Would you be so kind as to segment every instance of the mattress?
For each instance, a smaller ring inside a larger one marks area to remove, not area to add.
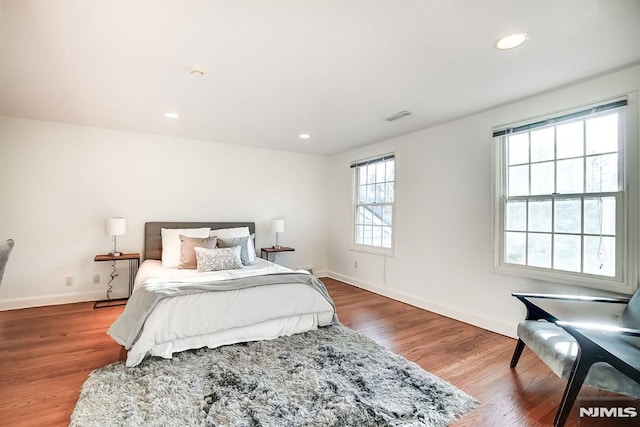
[[[303,332],[331,324],[333,320],[334,308],[320,293],[308,286],[286,283],[226,291],[204,292],[165,298],[159,301],[147,318],[138,337],[128,351],[126,366],[136,366],[147,356],[170,358],[177,352],[206,346],[211,348],[242,342],[267,339]],[[146,260],[141,265],[134,283],[134,293],[147,282],[167,279],[196,282],[229,279],[293,271],[259,258],[251,265],[241,269],[202,273],[174,268],[163,268],[159,260]]]

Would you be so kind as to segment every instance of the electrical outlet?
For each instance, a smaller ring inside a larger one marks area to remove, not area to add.
[[[98,273],[94,273],[93,276],[92,280],[93,284],[100,284],[101,280],[100,274]]]
[[[73,276],[66,276],[65,279],[65,286],[73,286]]]

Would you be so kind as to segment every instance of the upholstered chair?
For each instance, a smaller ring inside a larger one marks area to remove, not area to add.
[[[525,320],[519,323],[517,333],[519,338],[511,362],[511,368],[515,368],[525,346],[529,347],[550,369],[560,377],[568,381],[554,421],[554,426],[563,426],[570,412],[583,384],[633,397],[640,398],[640,289],[630,298],[596,297],[563,295],[512,293],[527,307],[527,315]],[[570,301],[577,303],[591,302],[604,303],[627,304],[616,325],[606,325],[564,322],[531,301],[531,299],[548,299]]]
[[[0,242],[0,282],[1,284],[6,264],[10,254],[12,250],[15,242],[11,239],[9,239],[4,242]]]

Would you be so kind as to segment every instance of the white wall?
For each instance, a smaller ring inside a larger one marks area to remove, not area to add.
[[[109,251],[111,239],[103,234],[104,217],[120,215],[128,217],[129,234],[118,239],[120,250],[143,251],[143,222],[175,220],[245,220],[257,222],[257,246],[274,244],[268,225],[272,217],[287,217],[287,229],[280,242],[296,247],[296,252],[281,255],[279,261],[291,267],[314,265],[316,271],[376,292],[513,337],[524,308],[509,294],[514,291],[574,291],[570,287],[498,274],[492,271],[492,127],[618,96],[640,88],[640,67],[637,66],[436,127],[326,158],[215,143],[11,118],[0,118],[0,238],[13,237],[17,242],[0,289],[0,309],[104,298],[109,267],[92,261],[95,254]],[[395,151],[397,164],[396,252],[391,258],[350,250],[352,197],[351,161]],[[126,293],[126,265],[122,263],[114,297]],[[97,271],[102,277],[101,285],[91,285],[91,277]],[[74,287],[64,287],[64,276],[74,275]]]
[[[313,265],[316,271],[327,269],[327,199],[326,170],[328,158],[230,145],[198,140],[182,139],[5,117],[0,119],[0,238],[14,238],[16,243],[0,289],[0,309],[99,299],[104,298],[109,269],[108,263],[93,263],[94,255],[108,252],[112,245],[110,237],[104,234],[104,217],[125,216],[128,221],[128,233],[118,238],[118,249],[128,252],[143,252],[143,223],[150,221],[255,221],[257,247],[273,245],[275,237],[269,230],[272,217],[287,218],[286,231],[280,235],[280,243],[295,247],[296,252],[279,255],[278,262],[289,267]],[[113,297],[126,295],[127,263],[121,261]],[[91,281],[93,273],[101,273],[102,284],[94,285]],[[74,286],[65,287],[66,275],[74,276]]]
[[[492,269],[493,246],[492,177],[492,128],[508,123],[524,120],[617,96],[640,89],[640,66],[617,72],[449,123],[333,156],[330,165],[331,188],[335,189],[329,199],[333,212],[330,218],[329,275],[388,296],[504,334],[514,336],[516,323],[523,318],[524,308],[509,294],[514,291],[577,291],[569,287],[494,273]],[[393,258],[350,250],[352,207],[352,175],[349,162],[391,152],[396,152],[396,249]],[[585,289],[578,289],[583,293],[598,293]],[[359,267],[353,267],[356,259]],[[638,144],[636,133],[634,144]]]

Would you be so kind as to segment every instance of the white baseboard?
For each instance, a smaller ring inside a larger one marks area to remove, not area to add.
[[[426,300],[410,295],[378,286],[352,277],[325,270],[318,270],[313,272],[316,277],[329,277],[392,299],[457,320],[494,332],[510,337],[516,338],[513,326],[454,308],[450,306]],[[101,300],[105,299],[105,291],[93,291],[74,294],[61,294],[0,300],[0,311],[33,307]],[[127,297],[123,295],[112,295],[113,299]]]
[[[106,299],[106,295],[105,291],[92,291],[83,293],[69,294],[58,294],[32,297],[8,299],[0,300],[0,311],[36,307],[54,305],[92,301],[97,301]],[[327,277],[328,274],[326,270],[314,270],[313,273],[316,277]],[[111,297],[112,299],[125,298],[127,293],[120,295],[115,289]]]
[[[60,294],[32,297],[8,299],[0,300],[0,311],[45,306],[92,301],[104,300],[106,297],[105,291],[90,291],[92,292],[87,292],[72,294]],[[122,295],[118,294],[114,291],[110,299],[126,298],[126,293]]]
[[[348,276],[336,272],[328,271],[328,277],[335,279],[360,288],[422,309],[448,317],[493,332],[513,338],[517,338],[514,326],[464,311],[458,309],[454,307],[416,297],[411,295],[385,288]]]

